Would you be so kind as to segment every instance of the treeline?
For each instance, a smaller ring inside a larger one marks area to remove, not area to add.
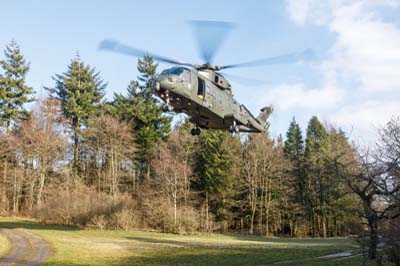
[[[130,82],[125,94],[115,94],[111,101],[104,100],[104,91],[107,87],[96,70],[77,57],[72,60],[64,73],[53,75],[54,85],[46,88],[50,96],[35,101],[32,88],[27,85],[25,79],[29,66],[16,43],[12,42],[5,50],[4,60],[0,61],[0,120],[1,124],[0,147],[0,169],[1,173],[0,210],[3,214],[31,215],[45,222],[104,228],[151,228],[166,232],[184,233],[203,232],[235,232],[268,235],[283,235],[295,237],[332,237],[359,233],[364,229],[359,216],[376,209],[366,207],[370,203],[378,204],[380,212],[398,201],[399,165],[400,151],[392,148],[399,144],[399,138],[393,138],[393,130],[399,134],[399,126],[395,119],[380,133],[385,142],[377,149],[383,154],[391,154],[392,161],[382,161],[374,181],[363,180],[361,176],[368,165],[362,163],[362,158],[341,129],[321,123],[316,116],[311,118],[304,135],[294,117],[284,138],[273,139],[265,134],[251,134],[240,140],[223,131],[205,130],[199,138],[190,135],[191,124],[186,120],[171,126],[172,116],[162,113],[161,103],[151,94],[150,79],[156,73],[157,67],[150,56],[138,60],[139,78]],[[377,183],[373,196],[365,196],[362,185]],[[25,108],[30,101],[36,105],[31,112]],[[389,183],[382,182],[382,175],[391,176]],[[390,213],[399,212],[395,207],[390,207]],[[384,202],[376,200],[385,196]],[[390,185],[384,190],[382,184]],[[382,167],[391,164],[391,169]]]

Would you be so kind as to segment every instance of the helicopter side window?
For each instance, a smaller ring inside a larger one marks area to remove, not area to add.
[[[214,78],[215,83],[218,83],[219,82],[219,78],[216,74]]]
[[[205,93],[205,83],[203,79],[199,78],[198,79],[198,90],[197,94],[200,99],[204,99]]]

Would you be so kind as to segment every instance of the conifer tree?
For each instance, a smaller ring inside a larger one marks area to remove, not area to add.
[[[149,161],[154,148],[160,140],[168,136],[170,129],[171,118],[163,114],[161,106],[157,99],[152,96],[150,80],[155,75],[158,64],[155,64],[150,56],[146,56],[138,61],[138,69],[141,75],[138,78],[139,81],[131,81],[127,90],[128,96],[119,95],[115,95],[114,101],[112,102],[111,111],[115,116],[131,124],[135,135],[135,144],[138,150],[135,154],[135,159],[146,172],[147,176],[150,170]]]
[[[325,224],[326,212],[325,208],[327,187],[326,186],[326,177],[324,171],[325,158],[324,157],[328,147],[328,138],[329,136],[326,130],[316,116],[313,116],[309,122],[307,129],[306,148],[305,154],[307,179],[306,183],[306,204],[312,227],[312,234],[314,237],[318,233],[325,237],[326,235],[326,222]]]
[[[163,114],[162,108],[157,99],[152,96],[151,89],[150,78],[155,75],[158,64],[155,64],[151,56],[145,56],[142,60],[138,60],[138,70],[142,74],[138,77],[141,83],[139,86],[140,89],[139,94],[139,100],[142,104],[142,111],[137,113],[137,126],[136,130],[137,138],[137,144],[141,151],[138,155],[138,159],[139,161],[148,163],[151,153],[157,142],[166,137],[170,131],[170,125],[171,119]]]
[[[26,85],[25,79],[30,67],[21,52],[18,44],[13,40],[6,48],[4,52],[5,60],[0,60],[0,65],[4,72],[4,74],[0,74],[0,121],[2,126],[6,127],[7,131],[9,130],[12,123],[16,123],[26,116],[28,112],[24,108],[24,104],[33,101],[32,95],[33,93],[33,89]]]
[[[8,136],[10,130],[13,125],[17,124],[26,117],[28,113],[23,104],[33,101],[33,89],[26,85],[25,78],[30,68],[21,52],[18,44],[13,40],[10,44],[6,46],[4,53],[5,59],[0,61],[0,65],[3,73],[0,72],[0,127],[5,127],[5,137],[0,145],[1,145],[1,155],[4,163],[3,168],[3,176],[1,188],[1,207],[6,209],[6,190],[5,183],[7,182],[9,153]]]
[[[194,184],[195,188],[203,193],[205,206],[206,222],[206,230],[210,229],[208,224],[209,218],[209,205],[210,197],[221,193],[228,185],[230,168],[233,162],[232,156],[229,152],[227,147],[223,145],[230,136],[227,132],[219,131],[205,131],[200,138],[200,145],[197,157],[197,163],[195,170],[198,176],[198,180],[196,184]]]
[[[100,74],[88,65],[81,61],[79,55],[74,59],[73,59],[68,67],[67,73],[57,74],[52,78],[55,82],[55,88],[47,88],[53,97],[60,100],[64,116],[69,119],[73,133],[74,151],[73,164],[74,172],[77,173],[79,166],[79,147],[80,129],[86,122],[90,115],[95,113],[102,102],[106,85],[100,77]]]
[[[290,124],[289,128],[286,134],[286,140],[284,143],[284,151],[286,158],[292,162],[293,169],[291,171],[293,176],[295,176],[297,180],[297,189],[299,199],[299,203],[304,204],[304,188],[305,184],[304,161],[304,143],[300,126],[296,121],[294,117]]]
[[[360,208],[359,200],[357,199],[357,195],[351,192],[351,190],[344,180],[340,178],[343,165],[346,169],[346,171],[351,168],[353,169],[357,169],[357,159],[355,149],[350,143],[346,135],[341,129],[337,129],[333,127],[328,127],[329,141],[327,152],[325,156],[325,162],[324,173],[326,184],[326,189],[325,202],[329,227],[331,234],[330,236],[337,236],[340,231],[350,230],[348,226],[346,229],[346,224],[357,224],[357,216],[354,215]]]

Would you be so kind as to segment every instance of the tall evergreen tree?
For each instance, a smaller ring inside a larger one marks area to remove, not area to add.
[[[53,97],[60,100],[64,116],[69,119],[73,133],[74,151],[73,164],[74,172],[77,173],[79,166],[79,147],[80,129],[86,122],[90,115],[95,113],[101,103],[104,96],[104,90],[106,85],[100,77],[100,74],[88,65],[86,65],[80,60],[79,55],[74,59],[73,59],[68,67],[67,73],[57,74],[52,78],[55,82],[55,88],[47,88]]]
[[[143,58],[138,60],[138,66],[137,68],[140,74],[141,74],[138,78],[141,83],[140,87],[142,95],[146,98],[151,97],[151,79],[156,73],[158,65],[158,63],[154,63],[153,58],[150,56],[145,55]]]
[[[304,160],[304,143],[300,126],[296,121],[294,117],[290,124],[290,125],[286,134],[286,139],[284,143],[284,151],[286,158],[290,160],[292,164],[293,169],[291,171],[293,176],[295,176],[297,180],[297,191],[299,203],[304,204],[304,189],[305,185]]]
[[[6,127],[7,131],[9,130],[12,123],[16,123],[27,115],[27,111],[24,108],[24,104],[33,101],[33,89],[26,85],[25,78],[30,68],[21,52],[18,44],[13,40],[6,48],[4,52],[5,60],[0,60],[0,65],[4,72],[4,74],[0,74],[0,121],[2,126]]]
[[[135,158],[141,168],[147,170],[144,172],[148,175],[150,170],[149,161],[152,153],[158,142],[169,135],[171,118],[164,115],[160,104],[157,99],[152,96],[150,78],[155,75],[158,64],[154,64],[152,57],[146,56],[138,61],[138,69],[141,75],[138,78],[139,81],[131,81],[127,90],[128,96],[119,95],[115,95],[111,108],[112,113],[120,119],[124,120],[131,124],[135,135],[135,144],[138,150],[135,154]]]
[[[356,194],[350,192],[351,190],[344,180],[340,178],[341,172],[341,168],[345,165],[346,170],[350,168],[357,169],[357,159],[355,149],[350,143],[346,135],[341,129],[337,129],[333,127],[327,128],[329,136],[329,143],[325,159],[324,173],[326,184],[325,208],[328,221],[330,236],[336,236],[345,231],[349,231],[349,227],[345,224],[357,224],[357,218],[354,214],[360,210],[360,205]]]
[[[200,138],[200,145],[197,157],[197,163],[195,170],[198,176],[198,180],[194,185],[196,189],[202,192],[204,199],[206,219],[206,230],[209,230],[209,211],[210,197],[221,195],[221,194],[228,185],[230,169],[233,162],[232,156],[225,145],[227,143],[226,139],[231,137],[227,132],[219,131],[206,131]],[[213,206],[213,211],[216,213],[221,206]],[[221,201],[217,201],[217,205],[222,202]]]
[[[9,148],[8,141],[8,135],[12,125],[16,124],[26,117],[28,113],[23,104],[33,101],[33,89],[26,85],[25,78],[30,68],[21,52],[18,44],[13,40],[4,50],[5,59],[0,61],[0,65],[3,71],[0,74],[0,127],[5,127],[5,138],[0,143],[2,154],[0,154],[4,162],[3,169],[3,178],[1,188],[1,208],[6,208],[6,185],[8,173]]]
[[[328,133],[316,116],[313,116],[309,122],[307,129],[306,148],[305,153],[307,182],[306,189],[306,204],[312,227],[312,235],[316,236],[318,233],[325,237],[326,235],[326,209],[325,211],[326,203],[326,196],[327,186],[326,177],[324,171],[325,156],[328,146]]]

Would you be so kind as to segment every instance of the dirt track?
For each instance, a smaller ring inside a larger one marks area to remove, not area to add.
[[[51,257],[51,252],[46,243],[46,242],[39,237],[29,232],[22,229],[9,229],[1,228],[0,232],[7,236],[10,239],[12,246],[11,252],[3,258],[0,258],[0,266],[11,266],[22,265],[35,266],[46,260]]]

